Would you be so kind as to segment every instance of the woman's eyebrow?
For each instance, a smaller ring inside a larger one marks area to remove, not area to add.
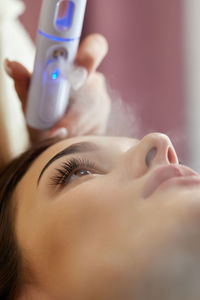
[[[100,148],[97,144],[90,142],[79,142],[81,143],[76,143],[71,145],[58,153],[53,157],[49,160],[42,170],[39,176],[37,181],[37,185],[39,185],[39,183],[44,173],[51,164],[60,158],[64,156],[70,155],[72,154],[89,152],[96,151],[100,150]]]

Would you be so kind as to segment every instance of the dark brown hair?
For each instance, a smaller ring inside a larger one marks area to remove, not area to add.
[[[12,195],[17,185],[22,178],[30,167],[33,162],[41,153],[54,144],[60,140],[56,139],[50,139],[48,140],[42,141],[14,160],[3,170],[0,173],[0,299],[8,300],[13,299],[16,297],[23,283],[22,280],[22,261],[20,253],[15,236],[14,224],[15,214],[15,206],[12,200]]]

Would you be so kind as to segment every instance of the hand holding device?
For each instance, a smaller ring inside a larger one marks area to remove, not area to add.
[[[26,117],[28,125],[33,128],[43,130],[47,130],[53,127],[64,115],[68,104],[70,92],[70,83],[68,79],[68,75],[72,66],[77,53],[84,17],[87,0],[74,0],[70,1],[64,0],[43,0],[40,18],[36,47],[37,51],[35,61],[34,70],[31,81],[26,112]]]

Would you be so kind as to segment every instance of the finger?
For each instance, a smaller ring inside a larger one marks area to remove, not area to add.
[[[103,112],[103,117],[102,115],[98,116],[98,114],[94,108],[88,115],[88,113],[84,115],[79,112],[80,113],[74,114],[76,113],[67,115],[51,130],[50,135],[50,136],[55,134],[54,133],[58,131],[59,133],[59,129],[63,129],[67,130],[67,137],[81,136],[89,134],[101,134],[105,133],[107,125],[108,119],[107,114]],[[94,115],[97,115],[97,118],[93,118]]]
[[[5,69],[8,75],[14,80],[15,88],[20,100],[21,100],[22,106],[23,111],[25,111],[26,102],[29,88],[31,75],[29,71],[21,64],[17,62],[13,61],[9,61],[7,58],[5,61]]]
[[[54,136],[55,133],[61,129],[65,129],[65,133],[68,138],[73,136],[74,128],[75,130],[79,121],[80,123],[80,116],[79,114],[75,115],[76,114],[69,115],[68,114],[62,118],[51,130],[49,133],[49,136]]]
[[[108,43],[106,39],[102,35],[98,34],[91,34],[84,39],[79,48],[76,59],[76,63],[81,66],[87,69],[89,75],[96,70],[106,55],[108,51]]]
[[[102,113],[98,114],[100,113],[94,108],[91,112],[78,120],[77,121],[74,125],[73,130],[71,130],[71,136],[81,136],[89,134],[97,134],[97,135],[105,133],[107,127],[109,115],[106,111],[106,110]],[[95,120],[94,118],[95,115]]]
[[[93,135],[97,136],[98,135],[105,135],[106,133],[106,126],[103,124],[104,125],[100,124],[92,127],[88,130],[83,133],[83,135],[89,135],[89,136]]]
[[[71,136],[77,136],[94,135],[101,135],[105,134],[106,130],[106,124],[102,123],[103,122],[98,122],[94,124],[95,123],[89,123],[89,122],[83,126],[79,128],[74,132],[73,132]]]

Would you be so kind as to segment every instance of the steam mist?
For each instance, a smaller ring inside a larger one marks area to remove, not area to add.
[[[139,121],[136,117],[135,112],[134,114],[134,109],[124,102],[118,93],[109,87],[108,88],[109,94],[111,98],[111,111],[108,124],[107,135],[114,136],[124,136],[138,138],[139,134]]]

